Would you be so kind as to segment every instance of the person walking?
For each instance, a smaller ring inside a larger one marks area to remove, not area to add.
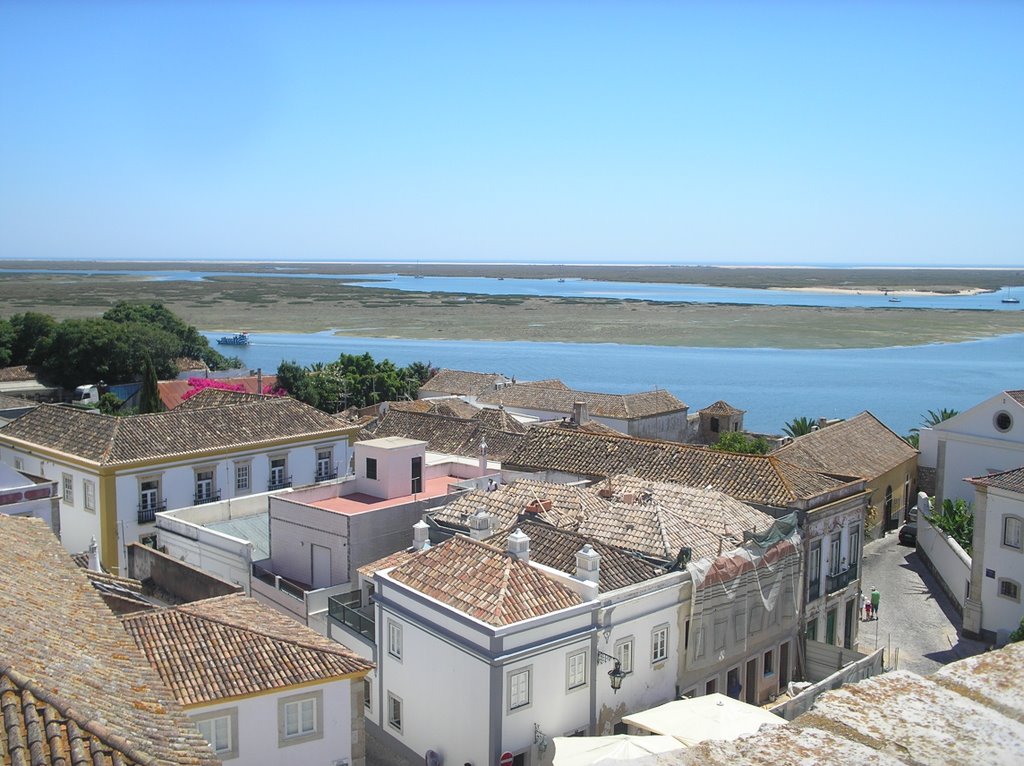
[[[877,587],[873,587],[871,593],[870,602],[873,615],[873,619],[877,620],[880,600],[880,594]]]
[[[864,617],[865,620],[871,620],[871,603],[867,594],[863,594],[862,598]]]

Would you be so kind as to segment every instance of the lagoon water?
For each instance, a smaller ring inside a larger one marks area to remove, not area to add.
[[[245,365],[272,373],[283,359],[304,364],[333,361],[342,353],[368,353],[404,365],[414,361],[428,361],[439,367],[502,373],[520,380],[558,378],[575,389],[619,393],[637,392],[659,387],[671,391],[695,411],[721,398],[746,411],[745,426],[750,430],[776,433],[793,417],[850,417],[867,408],[900,435],[919,425],[922,413],[943,407],[963,410],[1003,390],[1024,388],[1024,334],[964,343],[876,349],[810,350],[685,348],[636,345],[414,340],[342,337],[329,334],[252,334],[252,345],[244,348],[220,346],[219,351],[240,357]],[[216,334],[206,333],[213,343]]]

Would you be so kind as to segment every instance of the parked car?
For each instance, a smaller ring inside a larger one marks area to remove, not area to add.
[[[906,523],[899,531],[898,536],[899,543],[903,545],[916,546],[917,540],[917,526],[916,522]]]

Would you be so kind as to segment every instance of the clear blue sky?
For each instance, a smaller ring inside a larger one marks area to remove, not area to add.
[[[0,258],[168,258],[853,264],[1024,265],[1024,2],[386,2],[68,2],[2,0],[0,4]]]

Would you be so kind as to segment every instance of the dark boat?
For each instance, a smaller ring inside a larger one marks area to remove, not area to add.
[[[218,345],[242,346],[246,346],[250,345],[250,340],[248,331],[243,331],[230,336],[223,336],[217,339],[216,341]]]

